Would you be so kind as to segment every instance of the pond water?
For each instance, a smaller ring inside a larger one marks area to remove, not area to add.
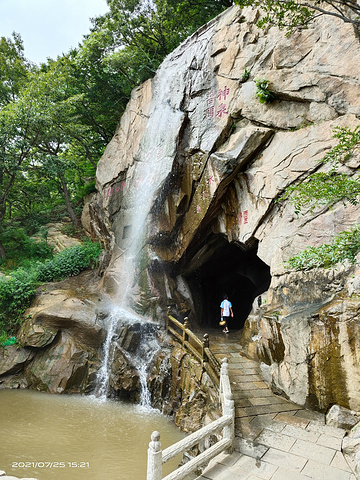
[[[157,430],[161,433],[161,443],[164,448],[184,437],[169,418],[154,410],[145,409],[136,405],[108,400],[102,401],[90,396],[64,395],[52,395],[26,390],[0,390],[0,427],[1,431],[0,450],[0,470],[5,470],[8,475],[46,480],[146,480],[147,449],[152,431]],[[181,458],[177,458],[173,463],[166,464],[163,469],[164,476],[177,466]]]

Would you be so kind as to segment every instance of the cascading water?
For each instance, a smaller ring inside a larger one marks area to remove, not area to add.
[[[170,172],[175,154],[176,139],[185,115],[178,107],[182,98],[181,90],[170,85],[166,76],[160,76],[153,81],[153,95],[159,99],[161,107],[154,108],[150,113],[149,120],[138,151],[129,162],[125,180],[119,188],[121,192],[121,204],[116,215],[115,227],[117,231],[116,237],[117,257],[113,261],[112,278],[117,286],[117,290],[114,300],[121,311],[117,308],[109,316],[107,337],[104,346],[104,352],[103,363],[98,374],[98,382],[97,395],[105,398],[109,392],[109,371],[113,359],[111,353],[119,322],[127,322],[133,315],[131,311],[131,289],[137,283],[136,272],[142,258],[149,254],[145,240],[147,231],[149,214],[157,193],[160,189]],[[146,384],[146,367],[149,362],[149,357],[160,347],[150,342],[150,348],[146,360],[142,351],[138,360],[132,359],[134,365],[138,365],[138,369],[142,386],[141,400],[142,404],[149,404],[149,397]]]
[[[106,339],[103,345],[103,352],[104,352],[102,364],[97,374],[97,379],[96,396],[104,400],[107,398],[109,390],[109,365],[110,357],[111,345],[116,329],[118,317],[113,313],[109,317],[109,322],[108,326]]]
[[[111,391],[110,379],[111,371],[111,366],[114,359],[114,353],[117,347],[127,359],[131,365],[135,367],[139,376],[140,384],[140,406],[147,408],[151,408],[151,396],[148,388],[147,381],[148,369],[155,354],[159,350],[160,346],[155,333],[157,326],[147,322],[142,318],[133,314],[127,310],[120,307],[114,307],[108,318],[108,323],[107,336],[103,346],[104,355],[102,364],[97,375],[97,385],[95,395],[102,400],[106,400]],[[140,333],[136,348],[133,347],[130,352],[123,348],[121,342],[121,334],[126,329],[131,330],[131,328],[139,329]]]

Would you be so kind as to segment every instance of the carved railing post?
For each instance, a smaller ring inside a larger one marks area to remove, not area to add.
[[[223,413],[224,415],[232,417],[232,421],[230,425],[224,427],[223,432],[223,438],[231,441],[231,448],[227,449],[227,453],[232,453],[234,448],[235,434],[235,408],[234,401],[232,393],[227,393],[224,400]]]
[[[188,317],[185,317],[184,320],[183,336],[182,345],[184,348],[185,344],[185,343],[188,339],[188,337],[186,331],[189,327],[189,321]]]
[[[151,436],[151,441],[149,444],[148,453],[147,476],[147,480],[162,480],[162,453],[160,439],[160,432],[154,431]]]
[[[229,367],[227,358],[223,358],[222,362],[220,376],[220,395],[222,403],[222,411],[224,416],[231,416],[232,420],[231,424],[223,428],[223,437],[231,441],[231,447],[227,450],[230,454],[233,450],[235,435],[234,425],[235,423],[235,409],[233,397],[231,390],[229,375],[228,371]]]

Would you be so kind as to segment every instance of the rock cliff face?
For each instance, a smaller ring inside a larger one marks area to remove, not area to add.
[[[137,311],[162,320],[166,304],[172,304],[179,315],[190,313],[190,321],[206,326],[217,325],[221,294],[227,291],[233,303],[238,329],[245,325],[243,340],[244,352],[261,359],[265,376],[275,389],[298,403],[324,410],[333,402],[360,411],[358,395],[360,384],[358,329],[359,270],[357,266],[301,274],[284,270],[284,261],[307,246],[316,246],[331,240],[334,234],[351,226],[358,219],[358,207],[339,205],[297,218],[291,205],[275,202],[287,186],[304,179],[312,172],[323,169],[321,159],[334,143],[332,132],[336,126],[354,127],[360,123],[360,65],[355,59],[360,58],[360,42],[352,27],[332,18],[320,18],[306,30],[294,33],[290,38],[274,27],[263,30],[256,27],[259,11],[233,7],[198,31],[167,57],[154,78],[133,91],[131,99],[114,136],[99,164],[97,174],[98,195],[89,207],[92,233],[102,237],[110,255],[104,259],[102,288],[111,295],[117,294],[119,272],[124,273],[123,252],[136,215],[136,198],[153,184],[153,195],[143,224],[145,233],[132,294]],[[261,104],[255,96],[255,79],[267,79],[277,100],[270,104]],[[350,175],[354,175],[360,159],[355,155],[343,169]],[[258,295],[266,304],[258,307]],[[248,79],[244,76],[245,70],[251,71]],[[155,161],[161,168],[152,169]]]

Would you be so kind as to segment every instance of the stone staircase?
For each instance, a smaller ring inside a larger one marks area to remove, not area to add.
[[[209,333],[211,349],[218,359],[228,358],[231,385],[235,401],[236,411],[235,429],[236,433],[235,450],[232,454],[222,454],[212,461],[197,480],[356,480],[341,451],[342,440],[346,431],[325,425],[325,417],[320,413],[309,411],[282,398],[273,394],[262,380],[259,364],[240,355],[239,338],[240,332],[232,332],[228,335],[218,331]]]

